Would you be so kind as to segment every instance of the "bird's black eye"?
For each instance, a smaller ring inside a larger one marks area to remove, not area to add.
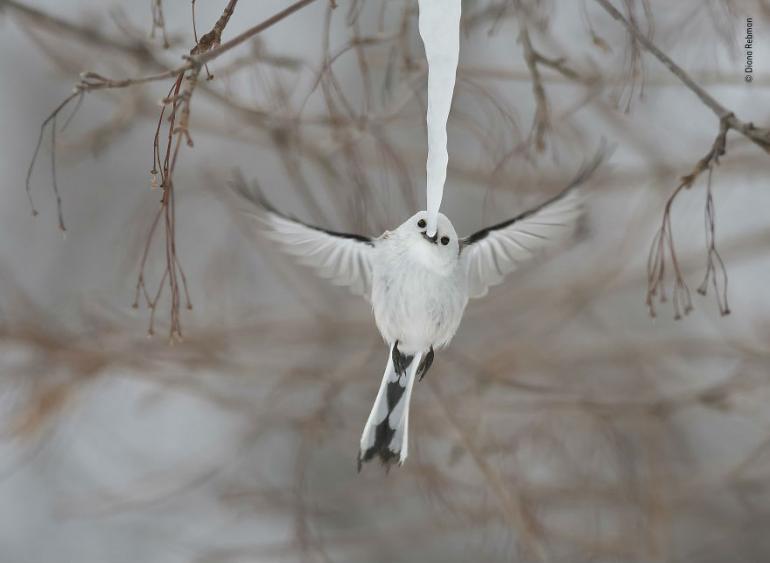
[[[424,219],[420,219],[417,224],[419,228],[425,228],[426,226],[426,222]]]
[[[448,245],[450,241],[449,237],[445,236],[441,238],[441,241],[442,245]]]

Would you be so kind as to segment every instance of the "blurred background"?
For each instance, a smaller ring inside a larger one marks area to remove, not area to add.
[[[470,303],[458,334],[413,394],[409,460],[388,473],[374,463],[355,472],[358,441],[388,355],[375,327],[368,303],[326,283],[271,248],[233,202],[228,184],[239,173],[288,214],[327,228],[376,235],[424,207],[426,69],[415,0],[310,1],[202,68],[196,84],[184,77],[173,100],[174,76],[124,88],[98,88],[75,95],[45,128],[29,182],[35,217],[24,187],[44,120],[72,93],[84,70],[89,85],[177,68],[222,14],[227,1],[0,0],[0,386],[0,561],[18,563],[341,561],[761,562],[770,560],[770,441],[769,156],[733,130],[719,164],[676,195],[665,223],[664,207],[684,177],[712,147],[720,126],[714,114],[594,1],[464,0],[458,81],[448,127],[450,161],[443,208],[461,235],[512,216],[558,192],[605,138],[617,148],[591,182],[585,234],[574,244],[515,273],[483,299]],[[770,123],[770,6],[766,0],[622,0],[614,5],[725,107],[758,126]],[[287,8],[286,1],[238,2],[220,38],[224,42]],[[753,83],[744,79],[746,18],[754,20]],[[655,318],[644,301],[662,263],[667,302],[654,295]],[[663,262],[649,250],[663,224]],[[152,159],[168,155],[177,161],[166,170]],[[710,252],[710,212],[714,213],[715,248]],[[187,110],[191,147],[180,128]],[[706,276],[707,295],[695,292]]]

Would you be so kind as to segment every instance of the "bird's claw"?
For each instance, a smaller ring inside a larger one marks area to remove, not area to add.
[[[398,375],[405,375],[407,369],[413,360],[414,356],[409,356],[402,353],[398,350],[398,340],[393,347],[392,358],[395,370]]]
[[[417,370],[418,377],[418,381],[422,381],[423,378],[426,374],[430,368],[433,362],[434,358],[434,351],[432,345],[428,352],[422,359],[418,367],[418,372]]]

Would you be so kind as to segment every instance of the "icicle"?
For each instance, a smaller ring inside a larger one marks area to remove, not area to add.
[[[427,117],[428,154],[426,168],[427,174],[426,187],[428,220],[427,233],[431,237],[436,233],[437,217],[442,199],[448,161],[446,125],[452,101],[459,51],[459,26],[461,11],[461,0],[419,0],[419,31],[424,43],[428,65],[428,94]]]

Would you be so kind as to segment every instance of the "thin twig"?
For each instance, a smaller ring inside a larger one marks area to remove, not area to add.
[[[162,43],[164,49],[168,49],[170,45],[167,34],[163,9],[163,0],[151,0],[152,27],[150,33],[150,38],[154,40],[156,31],[160,30],[162,36],[163,44]]]
[[[31,178],[33,171],[42,143],[46,128],[50,123],[54,123],[57,116],[72,100],[80,95],[80,91],[75,91],[58,105],[51,114],[42,122],[39,133],[37,142],[28,169],[26,177],[26,192],[31,210],[33,216],[37,216],[38,212],[34,205],[31,193]],[[60,199],[57,199],[59,216],[61,220],[61,214]],[[55,148],[55,143],[52,143],[52,163],[54,158]],[[72,117],[72,114],[66,121],[65,126],[68,124]],[[55,165],[52,164],[52,169],[55,174]],[[53,183],[56,187],[56,181],[54,175]],[[55,192],[58,193],[58,188],[55,187]],[[63,223],[60,219],[60,225]]]
[[[520,34],[519,38],[524,51],[524,58],[532,78],[532,87],[536,105],[535,116],[533,120],[532,130],[537,151],[542,152],[545,148],[545,138],[546,134],[550,128],[550,115],[549,106],[545,91],[538,67],[539,60],[534,51],[526,24],[522,23],[520,29]]]
[[[635,39],[656,58],[706,105],[719,118],[719,130],[711,148],[706,155],[697,162],[691,173],[681,178],[681,182],[666,203],[661,226],[653,240],[648,261],[648,286],[646,302],[651,315],[655,315],[654,298],[659,295],[661,301],[665,301],[665,265],[667,258],[671,261],[674,271],[673,305],[676,320],[692,310],[690,292],[682,274],[677,258],[673,237],[671,219],[671,210],[673,202],[683,189],[690,188],[703,171],[708,171],[706,208],[705,209],[707,238],[707,266],[704,279],[697,291],[705,295],[709,278],[713,281],[719,310],[722,315],[729,314],[730,310],[727,301],[727,272],[721,257],[716,248],[714,203],[711,188],[713,168],[719,164],[719,158],[725,154],[728,130],[734,129],[767,152],[770,152],[770,129],[756,127],[739,119],[733,112],[726,108],[700,86],[680,67],[639,30],[637,26],[626,18],[607,0],[596,0],[613,18],[620,22]],[[717,268],[722,273],[719,277],[716,273]]]
[[[204,35],[189,55],[185,56],[185,63],[175,68],[155,74],[118,80],[107,78],[95,72],[86,72],[81,75],[81,81],[74,87],[81,91],[90,91],[102,89],[119,89],[175,77],[182,73],[197,69],[274,25],[300,9],[312,3],[317,0],[301,0],[274,15],[240,34],[234,38],[224,43],[220,43],[222,30],[227,23],[237,0],[231,0],[224,12],[211,31]]]
[[[600,5],[615,19],[620,22],[635,39],[663,64],[676,76],[721,120],[725,120],[728,129],[734,129],[765,150],[770,153],[770,129],[756,127],[750,122],[745,122],[736,117],[734,113],[726,108],[694,81],[686,72],[664,53],[647,37],[627,19],[607,0],[594,0]]]

